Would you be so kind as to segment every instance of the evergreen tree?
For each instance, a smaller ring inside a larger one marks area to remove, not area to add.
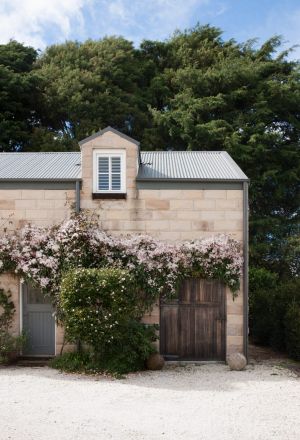
[[[83,43],[69,42],[59,45],[50,46],[40,58],[37,64],[37,71],[43,85],[46,105],[44,119],[44,125],[56,130],[58,135],[65,140],[71,140],[75,149],[78,141],[96,131],[109,125],[132,136],[140,138],[144,127],[147,123],[147,106],[141,90],[143,86],[143,71],[142,62],[131,42],[122,38],[112,37],[97,41],[89,40]]]
[[[171,144],[178,149],[186,148],[192,150],[227,150],[251,179],[250,193],[251,231],[251,254],[253,263],[265,265],[272,268],[282,253],[282,242],[290,243],[288,238],[298,233],[300,208],[300,151],[299,146],[300,124],[300,88],[299,63],[287,60],[287,52],[276,54],[276,50],[280,48],[281,40],[275,37],[266,42],[259,48],[255,50],[253,41],[238,45],[234,40],[222,41],[220,30],[206,26],[181,33],[176,33],[166,44],[167,61],[159,76],[160,87],[169,89],[163,107],[152,109],[155,124],[168,132]]]
[[[0,151],[13,151],[26,148],[29,143],[30,137],[33,129],[37,124],[37,117],[36,110],[39,97],[39,85],[36,77],[31,74],[34,63],[37,57],[37,53],[33,48],[25,46],[15,41],[10,41],[8,44],[0,45]]]
[[[131,42],[119,37],[109,37],[98,41],[74,42],[51,46],[39,57],[36,51],[13,41],[0,47],[0,148],[7,151],[78,150],[78,141],[96,131],[109,125],[140,140],[142,149],[227,150],[250,178],[250,235],[252,263],[276,271],[282,278],[295,275],[292,269],[299,248],[300,166],[299,138],[300,132],[300,80],[299,63],[289,60],[287,52],[280,52],[281,40],[277,37],[272,38],[258,48],[253,40],[240,45],[234,40],[225,41],[220,30],[210,26],[199,26],[183,32],[177,32],[167,41],[144,41],[137,50]]]

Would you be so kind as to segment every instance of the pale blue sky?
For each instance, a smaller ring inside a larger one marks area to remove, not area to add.
[[[225,38],[234,38],[238,41],[244,41],[251,38],[258,38],[260,42],[276,34],[282,34],[289,46],[300,43],[300,0],[142,0],[0,0],[0,43],[4,43],[13,38],[37,48],[44,49],[46,45],[62,42],[68,39],[84,40],[88,38],[98,39],[106,35],[121,35],[133,41],[137,45],[144,39],[165,39],[176,29],[182,29],[194,26],[198,21],[201,25],[209,23],[223,29]],[[300,59],[300,50],[298,47],[291,57]]]

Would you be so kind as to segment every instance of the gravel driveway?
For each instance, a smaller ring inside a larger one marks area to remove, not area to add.
[[[0,369],[0,440],[28,440],[74,440],[143,439],[152,440],[163,439],[258,440],[300,440],[300,379],[287,369],[263,364],[248,367],[244,372],[231,372],[225,365],[213,364],[209,365],[182,367],[169,367],[161,372],[147,372],[131,375],[127,379],[117,380],[102,377],[98,378],[63,374],[49,368],[31,368],[13,367]]]

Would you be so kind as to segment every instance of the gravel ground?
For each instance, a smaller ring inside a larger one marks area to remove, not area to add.
[[[102,377],[90,377],[64,374],[46,367],[40,368],[13,367],[0,369],[0,440],[83,440],[122,439],[155,440],[160,439],[237,440],[300,440],[300,378],[290,371],[279,366],[264,364],[248,366],[246,371],[238,372],[229,371],[227,366],[219,364],[210,365],[179,367],[167,367],[163,372],[147,372],[131,375],[127,379],[118,380]]]

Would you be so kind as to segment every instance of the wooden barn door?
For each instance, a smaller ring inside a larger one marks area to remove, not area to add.
[[[209,281],[196,278],[191,278],[182,282],[177,299],[167,302],[161,301],[160,324],[160,352],[168,359],[197,360],[225,360],[225,341],[226,321],[225,288],[221,282],[217,281]]]

